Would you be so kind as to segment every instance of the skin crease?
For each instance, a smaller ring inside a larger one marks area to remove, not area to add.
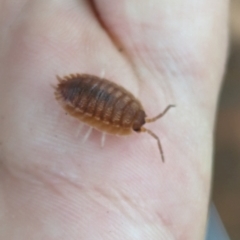
[[[0,239],[16,240],[29,239],[36,240],[40,239],[53,240],[69,239],[140,240],[204,239],[208,203],[210,194],[214,121],[218,96],[226,60],[228,31],[227,26],[228,1],[209,1],[125,0],[119,1],[97,0],[92,2],[80,0],[39,1],[35,0],[28,1],[0,0],[0,26],[1,30],[0,49]],[[172,109],[159,121],[145,125],[160,137],[166,161],[162,164],[156,141],[146,133],[136,134],[123,138],[107,135],[104,148],[100,147],[101,133],[94,131],[84,144],[82,139],[89,128],[84,126],[76,138],[79,125],[77,120],[67,115],[54,98],[52,85],[57,84],[56,75],[63,76],[72,73],[87,73],[102,76],[123,86],[132,92],[142,103],[149,118],[157,115],[169,104],[176,104],[176,108]]]

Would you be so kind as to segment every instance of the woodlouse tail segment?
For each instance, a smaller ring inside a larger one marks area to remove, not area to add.
[[[57,85],[51,84],[51,85],[55,91],[55,93],[54,93],[57,100],[61,99],[62,97],[59,91],[59,85]],[[57,74],[56,77],[59,83],[60,83],[64,80],[62,79],[61,79]]]
[[[78,74],[71,74],[67,76],[64,76],[62,79],[60,76],[56,75],[56,77],[59,82],[59,83],[64,82],[71,79],[78,77]]]
[[[170,108],[175,107],[175,105],[168,105],[163,112],[152,118],[147,118],[145,119],[146,123],[153,122],[164,116],[168,111]]]
[[[59,83],[65,82],[63,81],[66,79],[59,77],[61,76],[56,75],[56,77]]]
[[[165,161],[164,156],[163,150],[161,144],[159,137],[154,133],[150,130],[143,127],[141,127],[141,132],[146,132],[152,136],[153,138],[157,140],[158,146],[161,156],[163,162]]]
[[[57,91],[58,89],[58,85],[54,84],[50,84],[51,86],[51,88],[52,86],[54,90]],[[57,74],[56,77],[59,82],[59,84],[62,80]]]

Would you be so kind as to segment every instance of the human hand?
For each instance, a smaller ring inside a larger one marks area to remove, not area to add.
[[[89,239],[119,240],[148,239],[203,239],[205,230],[211,177],[213,130],[217,99],[225,64],[227,43],[227,1],[120,1],[97,0],[93,1],[7,1],[1,0],[0,80],[0,239],[16,240]],[[54,98],[52,85],[57,84],[56,75],[63,76],[73,73],[86,73],[102,76],[123,86],[134,94],[142,103],[149,118],[159,113],[169,104],[177,104],[176,108],[171,110],[160,120],[147,126],[160,137],[165,157],[165,164],[161,160],[156,141],[146,134],[134,134],[126,138],[107,136],[104,149],[100,145],[101,134],[95,130],[86,142],[82,142],[86,127],[76,136],[79,125],[78,120],[66,115]]]

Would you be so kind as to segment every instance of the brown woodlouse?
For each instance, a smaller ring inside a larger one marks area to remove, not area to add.
[[[162,117],[173,105],[169,105],[163,112],[152,118],[147,118],[146,114],[140,102],[128,91],[122,87],[106,79],[100,78],[99,77],[87,74],[73,74],[61,78],[57,76],[59,82],[55,89],[55,97],[69,114],[77,118],[88,125],[105,133],[117,135],[128,135],[135,131],[136,132],[146,132],[158,141],[158,145],[163,162],[164,160],[164,156],[160,141],[157,135],[142,126],[146,123],[153,122]]]

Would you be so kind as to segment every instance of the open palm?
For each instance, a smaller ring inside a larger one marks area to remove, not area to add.
[[[205,228],[210,189],[213,131],[217,99],[225,62],[227,42],[227,1],[160,1],[156,0],[142,1],[77,0],[41,1],[1,1],[0,82],[0,239],[58,240],[62,239],[107,240],[203,239]],[[166,163],[162,163],[156,142],[150,135],[143,133],[130,135],[126,138],[107,135],[105,146],[101,148],[101,133],[94,130],[85,143],[82,141],[88,129],[85,125],[78,134],[80,122],[66,114],[54,97],[53,85],[57,84],[56,75],[62,76],[76,73],[86,73],[104,77],[125,87],[139,99],[144,107],[148,117],[152,117],[163,111],[168,104],[176,104],[176,108],[172,109],[158,121],[147,126],[161,138]]]

